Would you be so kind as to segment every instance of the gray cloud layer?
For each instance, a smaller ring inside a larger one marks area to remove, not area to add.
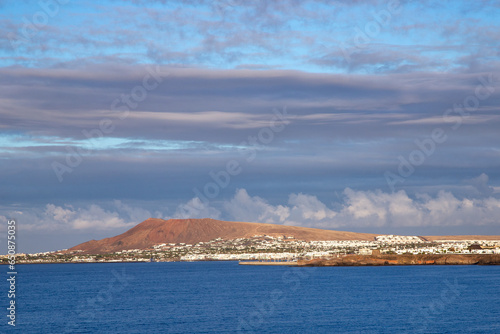
[[[271,142],[259,146],[257,158],[244,166],[244,172],[233,180],[228,191],[238,188],[253,190],[257,178],[265,184],[275,184],[275,195],[300,191],[325,196],[333,189],[339,191],[347,187],[388,190],[383,174],[388,170],[397,172],[399,155],[408,160],[417,147],[415,140],[424,141],[429,139],[434,129],[442,128],[447,138],[405,183],[398,184],[399,188],[415,193],[419,187],[440,184],[450,187],[459,180],[486,173],[497,183],[500,158],[497,147],[499,122],[498,110],[499,98],[496,69],[483,73],[442,74],[422,73],[375,76],[353,76],[314,74],[293,71],[201,70],[160,67],[161,83],[136,101],[121,102],[121,97],[139,93],[146,76],[150,85],[154,82],[146,67],[95,66],[84,69],[45,69],[5,68],[0,70],[0,121],[4,145],[0,148],[3,158],[0,162],[7,178],[1,191],[3,199],[17,201],[43,197],[49,192],[57,201],[64,198],[89,199],[97,195],[110,200],[125,192],[132,198],[191,198],[193,187],[201,187],[209,181],[208,172],[223,169],[228,160],[238,159],[244,163],[244,151],[249,149],[248,137],[256,137],[261,129],[268,127],[274,116],[273,109],[282,110],[285,106],[290,118],[284,130],[274,134]],[[81,163],[59,183],[51,165],[54,161],[67,165],[67,157],[81,152]],[[466,118],[452,107],[470,100],[479,86],[481,94],[490,92]],[[105,138],[100,140],[86,140],[86,136],[96,137],[101,135]],[[27,172],[22,175],[16,172],[21,168]],[[102,120],[107,133],[101,131]]]

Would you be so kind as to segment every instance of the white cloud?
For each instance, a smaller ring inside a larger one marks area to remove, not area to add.
[[[75,212],[75,218],[71,222],[74,229],[103,229],[103,230],[122,227],[133,226],[135,222],[130,222],[126,223],[119,215],[117,212],[106,211],[97,205],[92,205],[87,209],[80,209]]]
[[[351,216],[357,219],[362,219],[369,218],[375,221],[385,221],[387,218],[387,196],[383,196],[380,192],[378,193],[358,191],[357,192],[347,188],[344,192],[347,198],[347,204],[342,211],[347,216]]]
[[[211,207],[208,203],[203,203],[197,196],[186,203],[179,205],[174,215],[174,218],[180,218],[184,219],[191,218],[208,218],[219,219],[221,212],[215,208]]]
[[[384,226],[388,225],[400,227],[405,226],[443,226],[480,225],[491,224],[497,221],[500,211],[500,207],[495,207],[500,204],[500,200],[492,197],[484,199],[473,199],[469,198],[459,199],[449,192],[441,191],[434,197],[424,194],[412,199],[403,191],[391,194],[379,191],[355,192],[347,188],[344,193],[348,196],[347,204],[338,217],[344,219],[344,223],[356,226],[363,226],[371,224],[375,226]],[[363,222],[363,218],[372,216],[370,221]],[[363,213],[361,218],[357,212],[357,208]]]
[[[282,205],[274,206],[268,204],[268,202],[258,196],[250,197],[245,189],[238,189],[235,195],[230,201],[224,203],[224,208],[232,220],[241,221],[282,224],[290,214],[290,209]]]
[[[153,217],[149,211],[142,208],[136,207],[132,207],[128,205],[123,203],[119,200],[115,200],[114,203],[115,207],[120,211],[122,211],[127,214],[131,221],[136,221],[141,222],[149,218]],[[162,213],[160,212],[155,212],[155,217],[161,217]]]
[[[494,187],[489,186],[488,181],[489,183],[489,176],[484,173],[482,173],[482,174],[475,178],[465,181],[475,187],[479,193],[487,196],[491,195],[496,192]]]
[[[495,197],[459,198],[449,191],[439,191],[437,195],[421,194],[411,197],[404,191],[393,193],[385,193],[380,190],[370,191],[357,191],[346,187],[340,203],[335,204],[335,209],[322,202],[315,196],[307,194],[290,194],[286,204],[272,205],[264,198],[249,195],[245,189],[238,189],[233,197],[216,207],[202,201],[196,197],[185,203],[178,206],[172,218],[206,218],[291,225],[320,228],[348,230],[352,228],[375,227],[477,226],[486,225],[498,225],[500,221],[500,199]],[[0,218],[11,217],[18,218],[20,229],[33,230],[104,230],[121,229],[131,227],[151,217],[167,219],[171,217],[157,210],[153,213],[138,206],[132,206],[117,200],[105,207],[95,204],[83,207],[49,204],[40,209],[25,210],[17,208],[10,211],[1,212]]]
[[[412,199],[404,190],[394,193],[385,193],[379,190],[373,191],[356,191],[346,187],[343,193],[343,200],[337,211],[329,207],[315,196],[304,194],[291,194],[288,201],[288,205],[271,205],[263,198],[250,196],[245,189],[238,190],[232,199],[224,203],[225,214],[232,219],[240,221],[275,223],[311,227],[336,229],[340,228],[344,229],[373,226],[378,227],[390,226],[397,227],[486,225],[500,223],[500,199],[492,197],[484,198],[469,198],[459,199],[450,192],[442,191],[433,197],[427,194],[421,194]]]
[[[300,194],[290,194],[288,202],[291,207],[291,214],[287,224],[294,225],[312,226],[320,227],[326,222],[332,222],[332,220],[337,214],[336,212],[328,208],[325,204],[318,200],[316,196]]]
[[[85,207],[75,208],[70,205],[59,206],[52,204],[47,204],[44,208],[20,211],[18,210],[9,212],[10,216],[18,218],[20,229],[29,230],[107,230],[113,229],[131,227],[152,216],[149,211],[139,208],[129,206],[124,204],[120,201],[115,201],[108,211],[97,204],[92,204]]]
[[[53,205],[54,204],[49,204],[46,206],[45,213],[46,217],[50,217],[56,221],[67,223],[69,223],[69,220],[75,216],[76,212],[71,210],[72,209],[65,209],[61,207]]]

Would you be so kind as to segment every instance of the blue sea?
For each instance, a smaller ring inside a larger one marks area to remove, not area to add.
[[[55,264],[17,265],[16,328],[7,325],[8,287],[4,278],[2,297],[3,313],[0,332],[39,333],[500,333],[500,266],[409,266],[387,267],[336,267],[306,268],[263,266],[242,266],[235,262],[178,262],[170,263]],[[7,266],[0,266],[7,277]]]

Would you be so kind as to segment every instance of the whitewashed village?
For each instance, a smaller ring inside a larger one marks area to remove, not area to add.
[[[422,237],[414,236],[380,235],[372,241],[349,240],[345,241],[308,241],[298,240],[291,236],[282,236],[254,235],[254,237],[225,240],[219,238],[206,242],[200,242],[195,244],[175,243],[168,243],[158,244],[149,249],[130,249],[107,254],[89,255],[76,251],[70,252],[63,250],[31,254],[16,254],[16,263],[84,263],[107,262],[148,262],[181,261],[247,261],[251,260],[262,261],[295,261],[299,259],[310,259],[330,257],[336,257],[349,254],[370,255],[377,253],[382,254],[500,254],[500,240],[439,240],[429,241]],[[7,263],[7,255],[0,257],[0,262]]]

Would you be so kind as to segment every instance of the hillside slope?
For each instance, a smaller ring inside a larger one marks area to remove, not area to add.
[[[174,219],[166,220],[150,218],[122,234],[109,238],[98,240],[92,240],[73,247],[68,251],[80,250],[86,253],[95,254],[113,252],[130,249],[145,249],[161,243],[181,243],[192,244],[209,241],[217,238],[228,239],[251,237],[255,235],[285,236],[292,236],[298,239],[307,241],[316,240],[373,240],[377,234],[370,234],[338,231],[317,229],[283,225],[240,222],[229,222],[211,219]]]

